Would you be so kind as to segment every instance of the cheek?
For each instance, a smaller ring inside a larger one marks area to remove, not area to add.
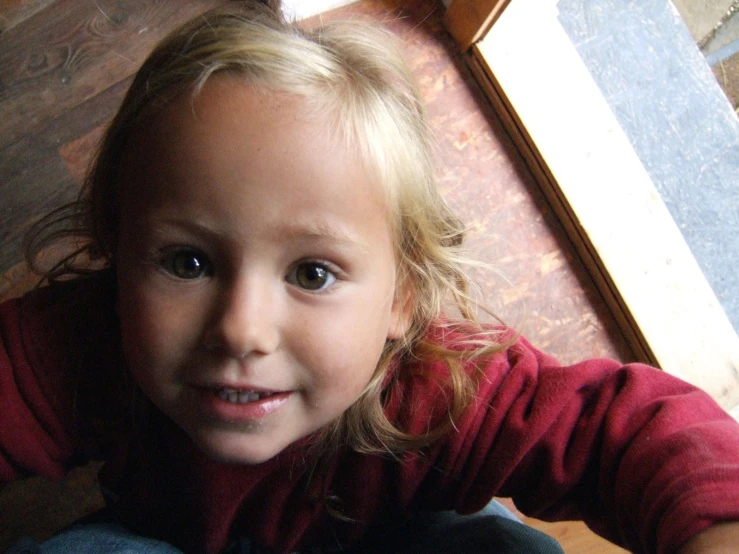
[[[167,312],[163,306],[148,300],[145,293],[133,287],[119,292],[119,308],[123,354],[133,378],[148,398],[167,413],[166,407],[173,397],[171,386],[183,362],[183,350],[180,336],[173,327],[172,322],[174,318],[166,317]]]
[[[145,343],[159,334],[158,329],[162,323],[157,316],[157,307],[152,305],[151,301],[147,296],[144,291],[135,286],[123,284],[119,287],[118,302],[118,310],[120,318],[122,333],[127,340]]]
[[[130,271],[119,271],[118,276],[119,289],[117,306],[121,321],[121,325],[125,326],[144,343],[162,337],[176,339],[188,325],[194,325],[193,317],[199,312],[193,309],[197,303],[197,295],[190,294],[186,291],[176,291],[159,279],[151,268],[142,264],[133,266]]]
[[[118,298],[118,309],[120,320],[122,343],[125,356],[134,372],[141,367],[153,368],[172,362],[176,352],[182,349],[183,335],[182,322],[188,320],[176,312],[176,307],[147,291],[146,287],[130,286],[121,286]]]
[[[156,339],[159,334],[156,330],[157,326],[150,316],[130,293],[119,295],[119,309],[122,346],[124,355],[130,370],[141,386],[141,377],[146,376],[149,372],[153,372],[155,367],[162,361]]]
[[[363,318],[361,322],[348,322],[337,317],[319,332],[303,330],[299,340],[302,345],[297,348],[302,354],[302,364],[311,371],[310,377],[319,390],[330,390],[339,395],[352,395],[357,396],[362,392],[374,373],[385,344],[385,337],[374,321],[370,326],[368,320]]]

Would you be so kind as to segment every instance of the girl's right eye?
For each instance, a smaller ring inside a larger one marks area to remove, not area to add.
[[[211,276],[213,272],[212,265],[208,257],[198,251],[186,249],[180,249],[165,253],[160,261],[160,265],[163,270],[170,275],[183,280],[193,280]]]

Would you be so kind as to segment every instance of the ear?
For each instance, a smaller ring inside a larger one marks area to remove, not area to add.
[[[410,327],[412,321],[414,304],[413,302],[414,298],[412,292],[411,287],[406,285],[399,285],[393,300],[387,338],[391,340],[403,338]]]

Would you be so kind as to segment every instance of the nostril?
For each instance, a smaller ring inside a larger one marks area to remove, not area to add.
[[[216,355],[242,360],[249,355],[249,351],[246,349],[240,350],[236,350],[226,344],[219,342],[210,341],[203,344],[203,347],[206,351]]]

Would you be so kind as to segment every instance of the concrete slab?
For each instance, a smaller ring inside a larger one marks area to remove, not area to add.
[[[709,34],[714,27],[726,13],[734,0],[672,0],[672,1],[696,42],[701,41],[705,36]]]
[[[739,330],[739,279],[735,267],[739,252],[739,228],[737,186],[739,175],[739,160],[735,154],[739,146],[739,119],[715,81],[706,63],[680,18],[667,0],[559,0],[557,5],[560,21],[629,139],[735,328]],[[737,77],[726,62],[723,66],[730,89],[734,90]]]

